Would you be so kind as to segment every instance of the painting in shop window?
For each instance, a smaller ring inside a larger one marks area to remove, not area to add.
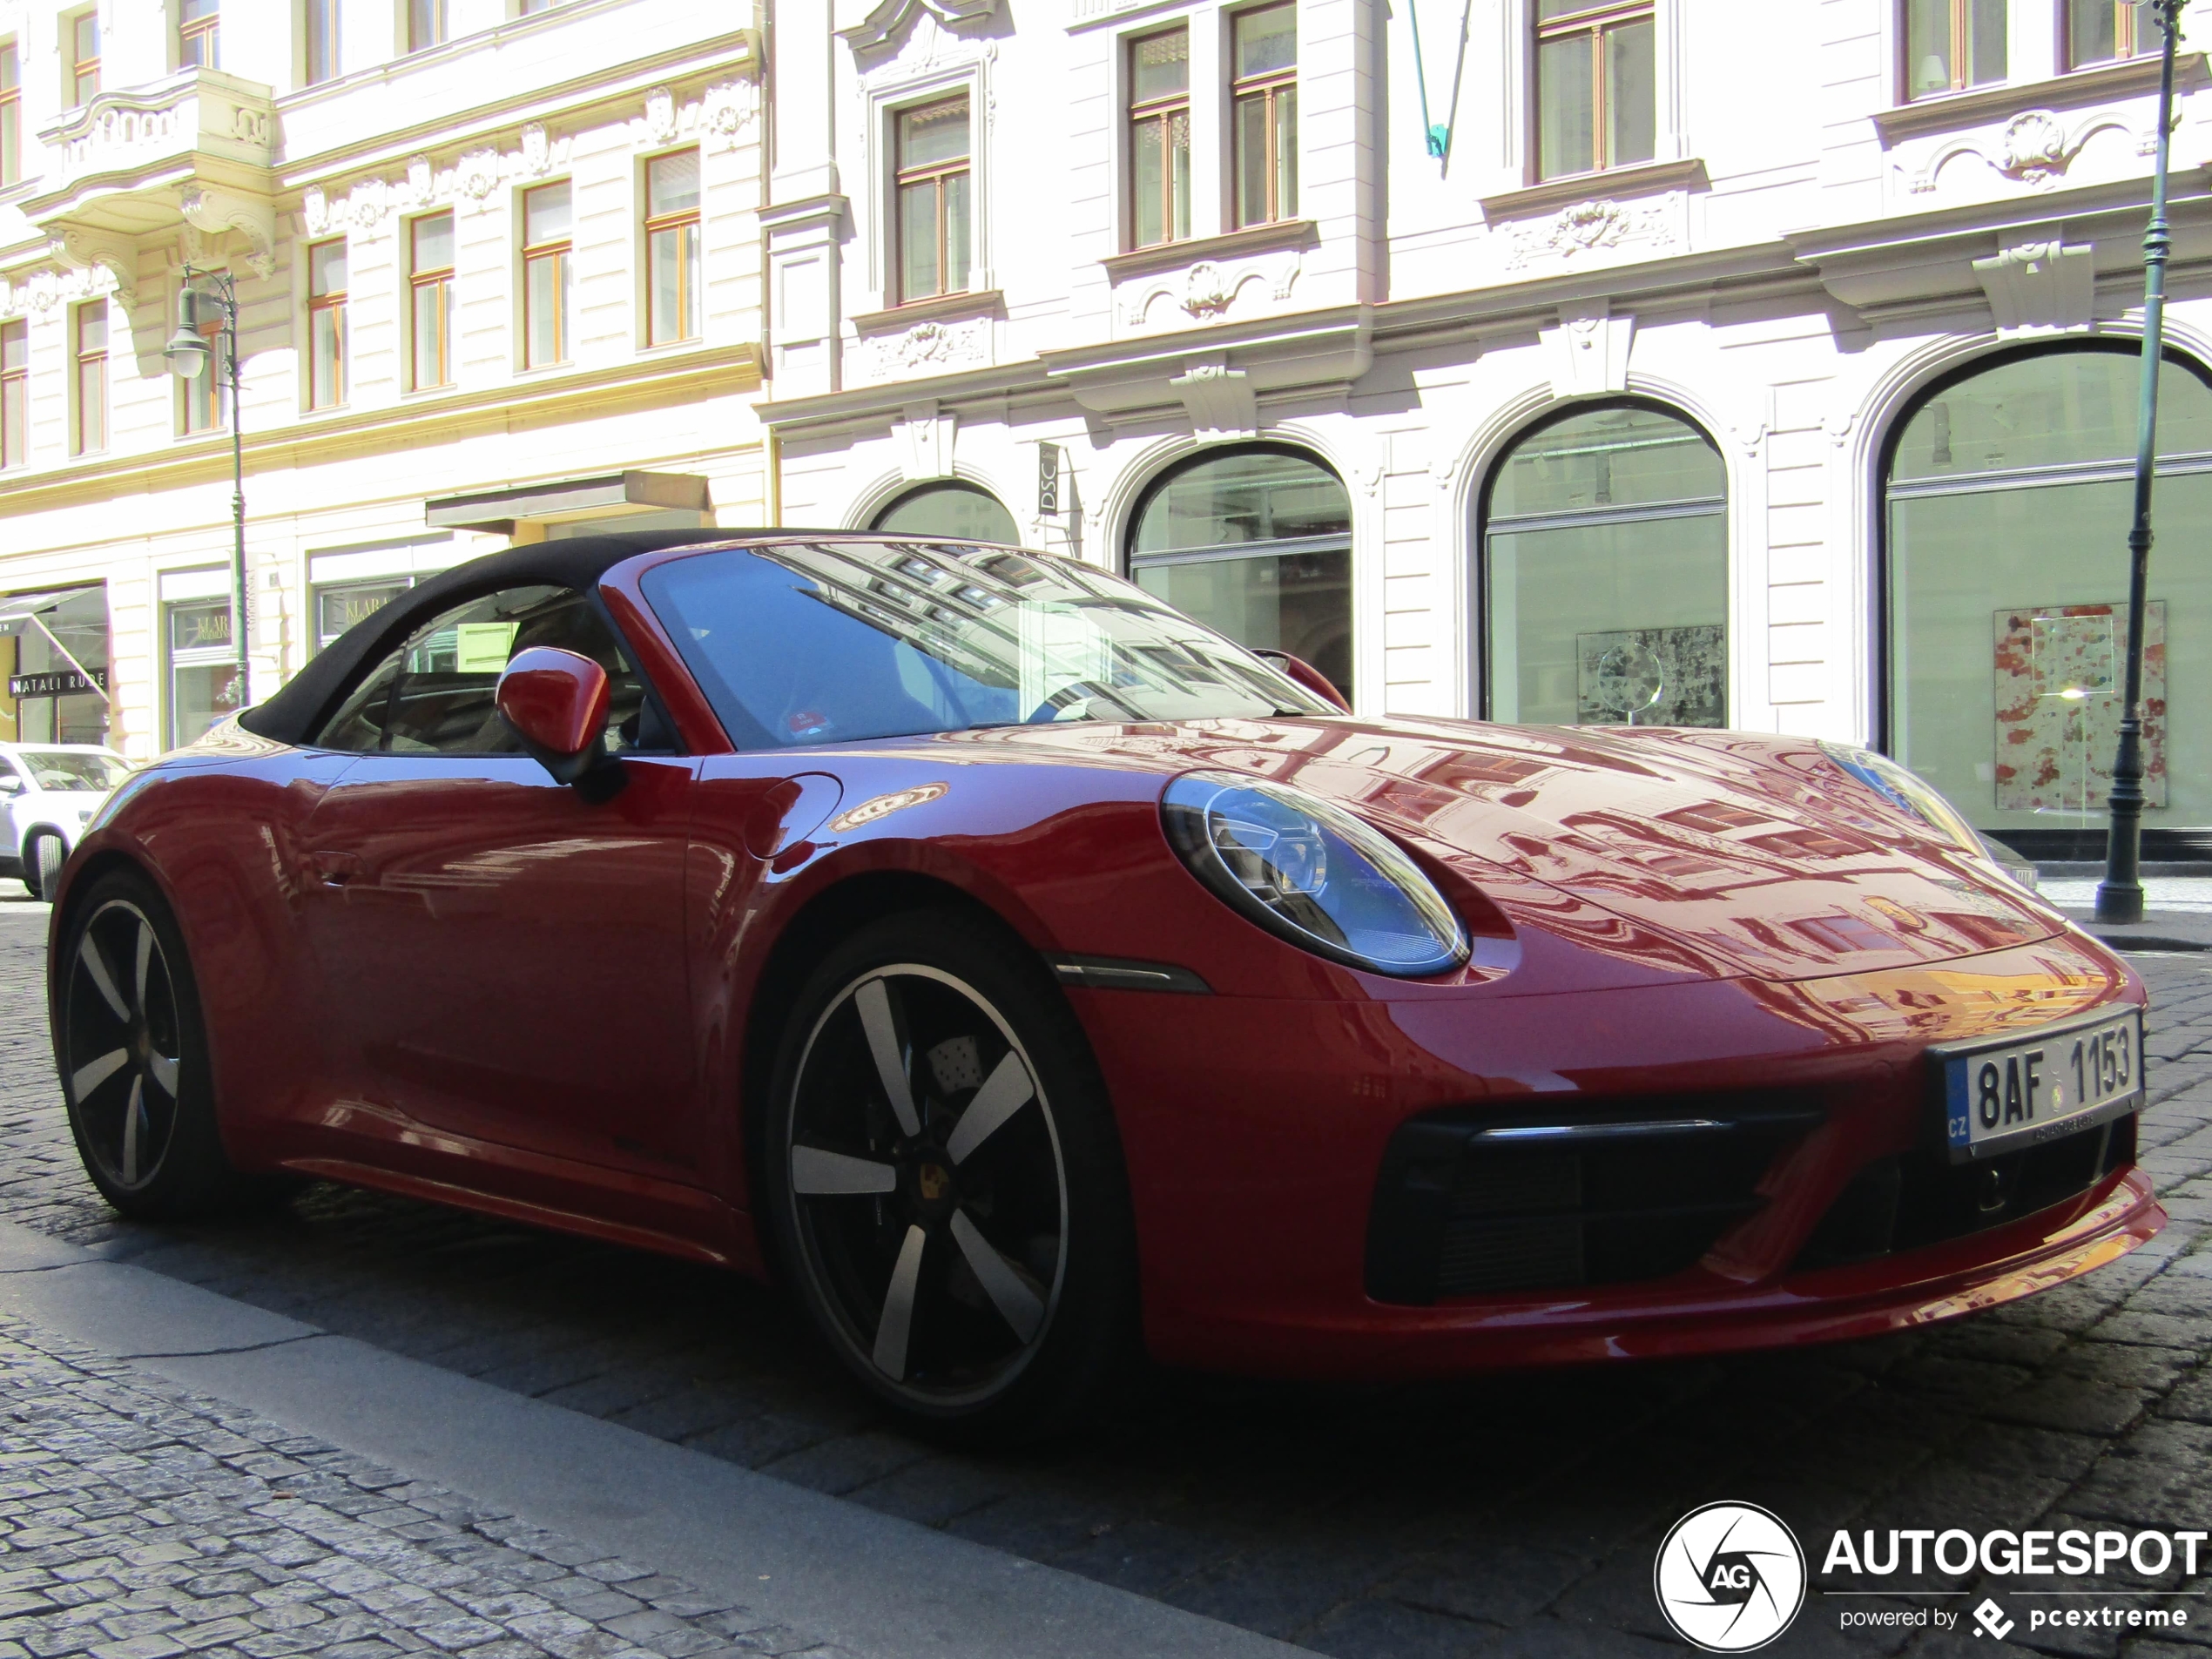
[[[1995,722],[1993,769],[1997,808],[2004,811],[2082,813],[2106,810],[2122,711],[2128,606],[2124,604],[2027,606],[1994,613]],[[2148,806],[2162,808],[2168,802],[2165,601],[2151,601],[2146,612],[2143,678],[2144,789]]]

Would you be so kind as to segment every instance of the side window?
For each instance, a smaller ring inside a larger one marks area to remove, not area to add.
[[[521,745],[496,712],[497,679],[515,653],[536,646],[556,646],[591,658],[607,670],[612,685],[605,738],[610,750],[638,749],[640,725],[660,725],[648,712],[644,688],[597,609],[583,593],[550,585],[499,590],[458,605],[434,617],[373,669],[325,725],[317,746],[344,751],[465,756],[521,753]]]

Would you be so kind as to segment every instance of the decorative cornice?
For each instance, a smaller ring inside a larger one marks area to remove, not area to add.
[[[1297,219],[1251,226],[1218,235],[1159,244],[1109,256],[1100,261],[1109,280],[1117,283],[1134,277],[1208,261],[1218,261],[1255,253],[1312,246],[1318,240],[1318,225],[1312,219]]]
[[[2043,81],[2004,84],[1919,100],[1874,113],[1871,118],[1885,148],[1911,138],[1982,125],[2036,108],[2063,108],[2156,91],[2161,77],[2160,59],[2155,55],[2088,68]],[[2199,90],[2212,83],[2205,53],[2186,53],[2176,57],[2176,92]]]
[[[1480,201],[1487,221],[1494,225],[1503,219],[1531,217],[1601,197],[1611,200],[1708,188],[1710,181],[1703,158],[1689,158],[1602,170],[1547,181],[1523,189],[1484,198]]]
[[[988,17],[996,10],[998,0],[880,0],[860,21],[835,31],[856,53],[880,46],[902,31],[917,13],[927,11],[947,27],[956,27],[964,22]]]
[[[906,303],[880,311],[855,314],[850,319],[856,331],[863,336],[894,332],[924,320],[945,320],[981,317],[1003,317],[1005,309],[1001,291],[995,290],[962,291]]]

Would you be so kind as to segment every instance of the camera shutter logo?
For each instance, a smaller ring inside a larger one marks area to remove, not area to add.
[[[1655,1592],[1662,1612],[1676,1634],[1698,1649],[1715,1653],[1745,1653],[1764,1647],[1786,1632],[1804,1605],[1808,1583],[1804,1556],[1791,1530],[1777,1515],[1756,1505],[1724,1501],[1705,1505],[1678,1520],[1660,1547],[1654,1571]]]

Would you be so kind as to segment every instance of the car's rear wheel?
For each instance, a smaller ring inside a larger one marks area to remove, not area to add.
[[[1076,1419],[1134,1353],[1134,1233],[1116,1133],[1082,1030],[1030,955],[981,920],[949,911],[889,918],[849,940],[811,975],[785,1037],[764,1150],[766,1188],[786,1273],[836,1352],[860,1381],[914,1426],[970,1443],[1011,1443],[1051,1433]]]
[[[58,879],[66,860],[66,853],[59,837],[47,832],[35,836],[23,860],[25,883],[35,899],[48,900],[58,890]]]
[[[216,1123],[207,1053],[196,984],[179,932],[158,893],[143,877],[122,872],[100,879],[70,918],[53,969],[59,981],[53,995],[61,1078],[72,1133],[88,1175],[111,1205],[133,1217],[179,1217],[212,1214],[260,1200],[274,1189],[238,1173],[223,1150]]]

